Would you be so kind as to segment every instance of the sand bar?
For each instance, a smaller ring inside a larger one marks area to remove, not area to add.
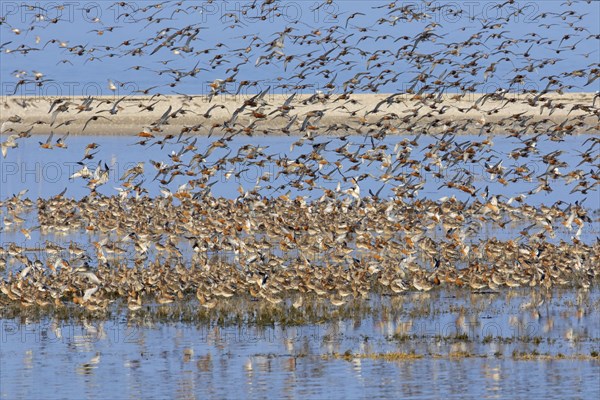
[[[556,129],[564,133],[595,134],[600,133],[600,99],[596,93],[543,94],[544,96],[507,94],[502,98],[497,96],[483,99],[481,94],[445,94],[438,98],[430,98],[408,94],[397,95],[389,102],[384,101],[390,94],[313,95],[299,94],[294,97],[285,115],[279,109],[290,96],[266,94],[263,99],[267,104],[247,105],[228,126],[230,134],[250,126],[246,133],[257,134],[307,134],[307,128],[317,134],[330,134],[341,135],[367,132],[371,129],[386,127],[386,134],[412,134],[425,130],[434,134],[455,126],[454,134],[477,134],[486,122],[494,134],[512,133],[508,128],[524,129],[525,125],[536,124],[550,131]],[[59,98],[52,97],[0,96],[0,126],[3,134],[17,133],[27,131],[32,134],[48,134],[51,130],[57,134],[86,135],[133,135],[143,132],[178,134],[191,128],[196,134],[204,135],[213,130],[223,132],[223,125],[230,121],[235,111],[253,97],[220,95],[210,99],[206,96],[161,95],[157,96],[128,96],[115,106],[115,102],[121,98],[116,96],[95,96],[89,106],[84,106],[86,97]],[[293,123],[289,124],[293,116],[297,116]],[[62,99],[54,105],[51,113],[51,104]],[[301,129],[308,115],[306,126]],[[158,123],[166,115],[165,121]],[[63,110],[57,111],[62,104]]]

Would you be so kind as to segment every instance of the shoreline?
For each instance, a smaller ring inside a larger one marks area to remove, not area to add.
[[[575,134],[600,134],[600,100],[595,92],[584,93],[544,94],[536,99],[534,94],[507,94],[502,98],[482,98],[483,94],[445,94],[436,99],[431,95],[419,95],[404,94],[396,96],[389,102],[384,101],[392,94],[323,94],[319,95],[297,94],[289,104],[289,110],[278,110],[290,96],[268,94],[264,96],[265,106],[249,104],[238,114],[234,124],[229,125],[229,133],[260,135],[302,135],[311,130],[317,135],[331,135],[362,134],[384,130],[386,135],[451,132],[455,134],[509,134],[512,124],[524,131],[526,125],[533,124],[550,131],[559,126],[559,131]],[[236,110],[254,96],[248,95],[217,95],[209,102],[208,96],[194,95],[122,96],[95,96],[89,105],[85,105],[86,97],[34,96],[0,96],[0,126],[2,135],[26,132],[30,134],[46,134],[51,133],[77,135],[136,135],[143,131],[158,134],[178,134],[182,132],[192,132],[197,135],[208,135],[212,128],[216,134],[226,132],[222,125],[230,121]],[[155,125],[165,115],[170,115],[162,124]],[[307,117],[308,130],[301,128]],[[295,116],[295,121],[290,124],[290,119]]]

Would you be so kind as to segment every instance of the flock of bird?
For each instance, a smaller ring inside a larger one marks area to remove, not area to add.
[[[2,157],[6,158],[36,132],[51,132],[39,145],[46,152],[68,149],[70,134],[87,133],[98,125],[115,123],[126,114],[151,115],[135,135],[137,150],[159,145],[168,159],[150,161],[153,173],[143,161],[123,173],[117,195],[107,196],[98,191],[110,181],[110,167],[97,157],[103,143],[89,143],[71,179],[84,179],[90,193],[81,200],[69,199],[64,192],[49,199],[29,200],[24,191],[0,201],[4,231],[20,231],[28,241],[33,232],[71,238],[70,244],[45,241],[37,246],[2,243],[0,270],[11,266],[0,284],[0,304],[59,306],[74,303],[95,312],[120,299],[133,311],[149,303],[163,304],[196,296],[202,306],[211,310],[222,297],[245,296],[301,308],[305,295],[328,300],[334,307],[376,291],[393,294],[448,285],[483,291],[504,287],[577,285],[588,289],[598,277],[600,242],[581,240],[583,231],[598,222],[597,210],[586,209],[582,200],[538,206],[527,204],[527,198],[565,184],[572,194],[598,196],[600,140],[595,134],[583,141],[575,167],[561,160],[564,150],[541,152],[543,142],[567,143],[575,133],[600,133],[600,57],[597,50],[581,53],[578,48],[598,48],[599,32],[590,30],[568,0],[558,10],[529,16],[527,5],[510,0],[493,5],[503,17],[485,18],[436,2],[382,4],[366,12],[340,12],[331,0],[310,9],[324,17],[322,26],[312,26],[300,19],[287,23],[283,1],[254,1],[221,15],[224,31],[240,33],[232,42],[203,45],[207,34],[202,22],[176,27],[178,17],[202,14],[211,3],[165,1],[140,8],[121,1],[108,7],[119,11],[116,20],[143,26],[142,34],[153,32],[148,38],[134,37],[114,46],[109,38],[124,27],[106,25],[99,16],[92,19],[101,44],[71,44],[68,38],[42,38],[38,31],[61,23],[60,6],[52,12],[40,5],[20,5],[35,16],[24,29],[6,16],[0,17],[0,29],[10,29],[11,40],[0,45],[4,57],[17,57],[56,47],[64,57],[57,65],[135,60],[129,71],[151,73],[160,84],[120,94],[134,83],[107,78],[111,96],[43,99],[15,96],[4,99],[4,110],[23,110],[2,119]],[[213,197],[211,189],[222,178],[238,177],[250,167],[264,170],[251,190],[240,186],[237,199]],[[293,157],[253,143],[251,138],[236,151],[230,143],[260,134],[298,136],[290,149],[303,153]],[[17,70],[13,95],[54,82],[42,71]],[[481,166],[482,176],[503,186],[531,181],[531,189],[510,198],[482,187],[474,166]],[[429,176],[440,180],[445,196],[434,202],[419,195]],[[509,135],[518,145],[505,155],[493,148],[493,134]],[[181,94],[173,90],[200,79],[210,90],[203,95]],[[273,19],[286,26],[268,37],[248,32],[252,26],[275,25]],[[516,237],[501,241],[483,231],[503,228],[517,230]],[[472,23],[449,32],[439,13]],[[527,13],[530,31],[517,35],[510,30]],[[145,182],[159,181],[162,196],[149,197]],[[361,192],[361,180],[380,181],[380,190]],[[47,106],[46,117],[28,122],[27,113]],[[402,134],[393,148],[383,141],[391,135]],[[552,241],[560,229],[570,235],[569,240]],[[390,92],[369,103],[365,94]],[[590,60],[573,70],[569,59]],[[37,214],[37,226],[28,226],[27,215]],[[310,198],[294,195],[295,190],[317,193]],[[421,151],[415,151],[429,137],[436,139]],[[462,140],[460,134],[478,135],[476,140]],[[533,162],[545,165],[543,172],[532,168]],[[572,91],[591,92],[585,96],[569,95]],[[282,175],[286,184],[271,184]],[[559,65],[563,72],[545,74]],[[338,182],[335,190],[322,183]]]
[[[502,241],[495,238],[471,237],[485,225],[536,221],[520,235],[541,238],[553,230],[553,225],[580,226],[590,219],[580,206],[535,208],[530,206],[514,207],[492,201],[485,203],[476,201],[469,205],[451,198],[442,202],[363,199],[359,205],[354,199],[325,198],[312,203],[283,196],[270,199],[255,197],[243,200],[206,197],[201,202],[185,196],[177,205],[172,198],[122,199],[116,196],[88,198],[78,201],[58,195],[48,199],[38,199],[36,204],[27,199],[11,198],[2,205],[19,214],[36,209],[43,234],[63,234],[72,239],[83,231],[90,235],[90,247],[71,241],[68,245],[46,241],[38,249],[21,247],[13,243],[1,255],[24,266],[20,271],[11,271],[0,285],[3,302],[19,302],[23,305],[60,306],[73,301],[92,311],[105,308],[117,299],[126,299],[129,309],[136,310],[149,303],[164,304],[196,296],[203,307],[211,309],[219,300],[235,296],[250,296],[276,304],[286,301],[299,309],[305,297],[329,300],[334,306],[341,306],[350,298],[367,298],[373,291],[391,295],[413,290],[428,291],[437,286],[465,287],[478,291],[498,290],[503,287],[532,287],[575,286],[589,288],[597,278],[600,259],[600,243],[588,244],[578,241],[554,243],[519,239]],[[43,260],[27,258],[27,252],[47,254]],[[439,230],[438,237],[430,233]]]

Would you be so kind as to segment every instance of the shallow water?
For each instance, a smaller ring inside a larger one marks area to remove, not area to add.
[[[121,136],[77,136],[68,138],[68,149],[44,149],[31,145],[23,145],[9,151],[7,157],[0,161],[1,198],[4,199],[25,189],[29,198],[46,198],[56,195],[66,187],[66,197],[81,198],[89,193],[82,178],[69,178],[82,167],[78,162],[82,159],[86,145],[97,142],[100,146],[93,160],[85,162],[93,173],[97,166],[106,163],[110,170],[109,182],[97,191],[108,196],[120,193],[115,188],[123,182],[119,180],[126,170],[144,162],[144,174],[133,182],[144,181],[143,187],[153,196],[161,196],[159,180],[155,180],[156,170],[150,161],[172,163],[169,157],[172,151],[179,152],[183,144],[171,144],[164,147],[134,145],[136,138]],[[213,196],[237,197],[240,184],[247,190],[253,188],[261,176],[266,178],[259,182],[262,194],[276,196],[292,189],[292,195],[302,195],[314,198],[323,194],[322,190],[295,190],[289,186],[275,192],[278,185],[287,184],[296,176],[277,175],[280,170],[274,161],[285,156],[292,160],[310,153],[316,144],[328,143],[321,154],[331,163],[341,158],[333,150],[350,141],[350,151],[357,150],[359,145],[368,144],[359,154],[364,154],[372,145],[364,136],[351,136],[343,140],[336,137],[321,137],[312,142],[306,141],[304,145],[293,145],[300,137],[237,137],[228,143],[229,148],[216,149],[206,159],[205,165],[210,166],[222,156],[233,157],[242,147],[250,143],[263,149],[264,156],[238,164],[229,164],[210,181],[217,181],[211,189]],[[508,169],[516,165],[526,165],[534,178],[531,182],[517,181],[504,186],[486,172],[485,161],[459,163],[441,170],[435,167],[430,173],[421,167],[419,171],[426,183],[418,195],[432,199],[453,195],[465,201],[470,196],[457,189],[439,188],[443,183],[451,179],[464,167],[475,177],[473,184],[480,194],[487,186],[490,194],[501,194],[509,198],[536,188],[539,183],[535,178],[546,171],[547,165],[543,163],[541,156],[559,150],[563,152],[558,159],[568,165],[558,170],[564,175],[579,168],[586,173],[591,169],[597,170],[597,165],[587,163],[577,166],[581,160],[578,153],[592,144],[588,135],[567,137],[563,143],[540,139],[537,145],[537,154],[532,153],[529,158],[511,159],[507,155],[517,147],[523,147],[521,140],[502,136],[492,137],[492,145],[477,156],[495,155],[492,165],[502,160],[502,166]],[[570,202],[588,200],[583,204],[598,208],[598,187],[593,188],[584,196],[580,192],[570,193],[577,183],[564,184],[564,179],[550,180],[551,192],[541,191],[526,197],[527,204],[552,204],[559,200]],[[384,171],[380,162],[365,161],[357,171],[346,172],[347,178],[370,174],[358,182],[363,195],[380,190],[382,184],[378,179]],[[412,159],[422,160],[428,146],[437,143],[438,137],[422,136],[410,154]],[[395,158],[394,147],[405,139],[412,140],[414,136],[389,136],[374,144],[388,146],[385,152]],[[197,137],[195,153],[203,154],[217,138]],[[316,182],[324,188],[335,189],[342,176],[334,174],[330,182],[321,176]],[[463,135],[454,138],[459,143],[481,142],[487,137]],[[191,178],[178,175],[166,186],[173,191]],[[390,196],[393,184],[389,182],[380,193],[380,197]],[[394,173],[407,175],[414,170],[402,166]],[[353,187],[351,182],[342,182],[341,190]],[[186,163],[194,153],[189,153],[182,157]],[[45,137],[31,137],[29,141],[45,140]],[[345,160],[341,160],[344,169],[351,165]],[[228,171],[240,174],[226,177]],[[442,177],[433,176],[434,172],[440,172]],[[596,148],[591,154],[597,154],[600,150]]]
[[[596,311],[600,304],[600,291],[596,288],[591,291],[557,290],[551,295],[529,290],[505,291],[495,294],[474,294],[462,291],[441,291],[425,294],[414,293],[392,298],[375,296],[367,302],[371,312],[357,312],[352,316],[333,310],[328,318],[317,324],[290,326],[223,325],[216,322],[163,322],[134,313],[127,316],[116,312],[107,320],[63,321],[46,317],[2,318],[2,334],[0,387],[2,398],[165,398],[255,398],[259,397],[310,398],[336,397],[359,398],[407,397],[428,398],[445,395],[478,398],[532,397],[537,398],[596,398],[600,392],[600,324]]]

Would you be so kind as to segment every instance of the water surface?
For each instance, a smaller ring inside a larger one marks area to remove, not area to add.
[[[115,314],[107,320],[68,321],[47,317],[2,318],[0,393],[6,399],[46,398],[208,398],[321,398],[326,397],[369,398],[429,398],[443,396],[477,398],[596,398],[600,393],[600,322],[595,311],[600,305],[600,291],[596,288],[591,291],[557,290],[552,295],[530,290],[507,291],[497,294],[472,294],[462,291],[442,291],[426,294],[413,293],[393,298],[373,296],[368,302],[374,311],[357,313],[352,317],[336,317],[335,309],[322,323],[294,326],[221,325],[216,319],[207,323],[164,322],[138,314]]]

